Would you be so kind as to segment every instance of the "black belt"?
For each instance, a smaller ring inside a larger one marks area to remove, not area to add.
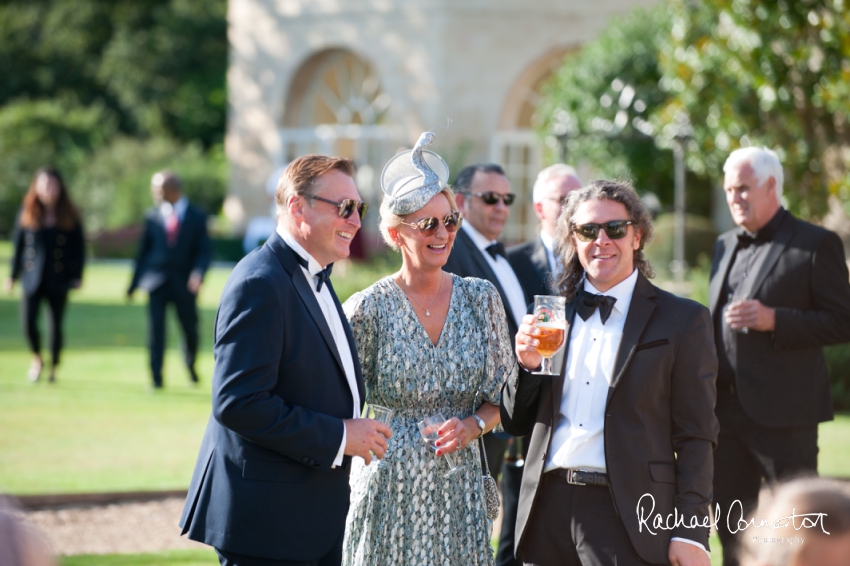
[[[572,485],[583,486],[608,487],[609,483],[606,473],[572,469],[558,468],[547,473],[547,474],[563,480]]]

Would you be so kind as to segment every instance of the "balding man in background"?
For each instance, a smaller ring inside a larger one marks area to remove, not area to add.
[[[540,171],[534,184],[532,197],[534,211],[540,221],[540,235],[533,240],[507,249],[507,259],[520,282],[525,294],[526,305],[533,304],[535,295],[558,295],[551,282],[552,276],[560,271],[560,263],[555,250],[555,240],[556,222],[561,213],[563,201],[572,190],[581,188],[582,184],[575,169],[566,164],[554,164]],[[511,439],[502,469],[503,517],[499,545],[496,556],[495,566],[520,566],[521,562],[514,557],[515,527],[524,462],[530,437]]]
[[[556,222],[561,212],[563,201],[570,191],[581,188],[582,184],[574,167],[563,164],[555,164],[540,171],[533,187],[533,205],[535,213],[540,221],[540,236],[531,241],[507,249],[507,258],[518,278],[526,294],[526,304],[534,303],[534,295],[543,295],[554,294],[550,282],[550,275],[560,271],[556,254],[554,250]]]
[[[154,206],[146,214],[144,229],[136,259],[134,273],[127,295],[129,300],[138,287],[149,293],[149,319],[148,338],[153,389],[161,389],[163,385],[162,371],[165,343],[165,320],[167,303],[174,304],[184,336],[184,359],[192,382],[197,383],[199,379],[195,367],[198,344],[198,318],[196,300],[211,259],[211,243],[207,230],[205,213],[191,204],[183,194],[180,179],[170,171],[162,171],[152,175],[151,190]]]

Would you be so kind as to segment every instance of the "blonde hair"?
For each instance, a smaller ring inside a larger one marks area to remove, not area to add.
[[[389,247],[395,251],[399,251],[399,248],[393,240],[389,232],[389,228],[397,228],[407,217],[419,211],[416,211],[404,216],[397,215],[390,211],[386,195],[381,204],[379,212],[379,228],[384,241]],[[453,212],[458,211],[454,192],[449,186],[445,186],[435,197],[441,194],[445,196],[448,201]]]

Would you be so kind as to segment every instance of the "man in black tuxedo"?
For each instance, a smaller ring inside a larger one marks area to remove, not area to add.
[[[380,458],[385,452],[391,429],[371,419],[359,419],[365,394],[363,379],[351,330],[328,278],[333,262],[348,257],[351,240],[359,229],[366,210],[354,183],[354,163],[344,158],[310,155],[294,160],[282,176],[277,189],[278,227],[264,245],[251,252],[235,267],[223,291],[216,321],[212,413],[202,444],[180,524],[190,538],[216,547],[222,566],[327,566],[340,564],[345,521],[349,505],[349,473],[352,455],[363,457],[368,466],[372,452]]]
[[[198,347],[198,320],[196,300],[211,259],[211,243],[208,235],[205,212],[190,204],[182,193],[180,179],[168,170],[154,174],[150,187],[155,206],[148,211],[135,263],[135,269],[127,295],[129,300],[138,287],[149,292],[149,316],[148,339],[153,386],[156,390],[163,387],[162,371],[165,343],[165,320],[167,303],[174,303],[184,336],[184,357],[192,382],[198,382],[195,364]]]
[[[850,285],[842,242],[836,234],[798,219],[780,205],[784,173],[774,151],[753,147],[733,151],[724,166],[724,190],[734,221],[739,227],[723,234],[717,240],[713,256],[709,295],[719,359],[717,414],[721,427],[715,458],[714,487],[715,502],[720,506],[719,534],[724,547],[724,565],[737,565],[737,539],[726,527],[727,515],[734,525],[743,514],[747,518],[755,505],[762,481],[773,482],[791,474],[817,472],[817,425],[833,418],[829,379],[822,346],[850,341]]]
[[[562,272],[556,284],[567,301],[566,319],[569,323],[563,367],[557,377],[531,373],[541,365],[534,315],[526,315],[515,340],[520,374],[504,385],[501,406],[502,424],[510,434],[531,436],[524,474],[517,523],[517,554],[525,564],[544,566],[670,564],[678,566],[708,566],[709,504],[711,497],[712,456],[718,428],[714,414],[716,363],[709,309],[654,287],[647,278],[651,271],[642,251],[652,232],[651,215],[632,187],[619,181],[597,181],[569,195],[559,222],[559,234],[563,234]]]
[[[564,164],[555,164],[540,171],[534,185],[532,194],[534,210],[540,221],[540,236],[531,241],[507,249],[507,258],[526,293],[526,302],[529,306],[534,302],[534,295],[553,295],[554,288],[551,284],[550,275],[560,270],[555,250],[555,239],[556,223],[562,209],[562,203],[570,191],[581,188],[582,184],[574,168]]]
[[[498,291],[505,309],[510,339],[515,337],[518,325],[526,311],[526,293],[519,279],[507,259],[505,247],[498,239],[508,219],[515,197],[502,167],[496,164],[476,164],[464,168],[458,173],[454,185],[458,207],[464,218],[464,224],[458,232],[449,258],[444,269],[463,277],[475,277],[490,281]],[[489,469],[495,478],[502,470],[510,436],[505,433],[488,433],[483,437]],[[514,563],[512,546],[513,529],[510,521],[503,518],[500,547],[497,553],[496,566],[507,566]],[[518,497],[518,484],[504,481],[503,477],[502,487],[504,508],[507,514]]]

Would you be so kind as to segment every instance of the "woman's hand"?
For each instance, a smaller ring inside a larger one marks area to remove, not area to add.
[[[519,326],[515,341],[515,345],[517,357],[520,363],[525,369],[530,371],[539,367],[542,363],[543,357],[536,351],[540,341],[536,338],[541,331],[533,325],[535,319],[534,315],[527,314],[523,318],[522,324]]]
[[[453,417],[448,420],[439,428],[438,433],[440,437],[436,444],[437,452],[435,453],[439,456],[452,453],[465,447],[478,436],[480,429],[475,420],[471,416],[462,421],[456,417]]]
[[[73,279],[75,280],[71,280],[69,284],[71,289],[80,289],[82,284],[81,280],[77,279]]]
[[[14,284],[14,280],[11,278],[7,278],[4,283],[4,286],[7,292],[10,293],[12,292]]]

